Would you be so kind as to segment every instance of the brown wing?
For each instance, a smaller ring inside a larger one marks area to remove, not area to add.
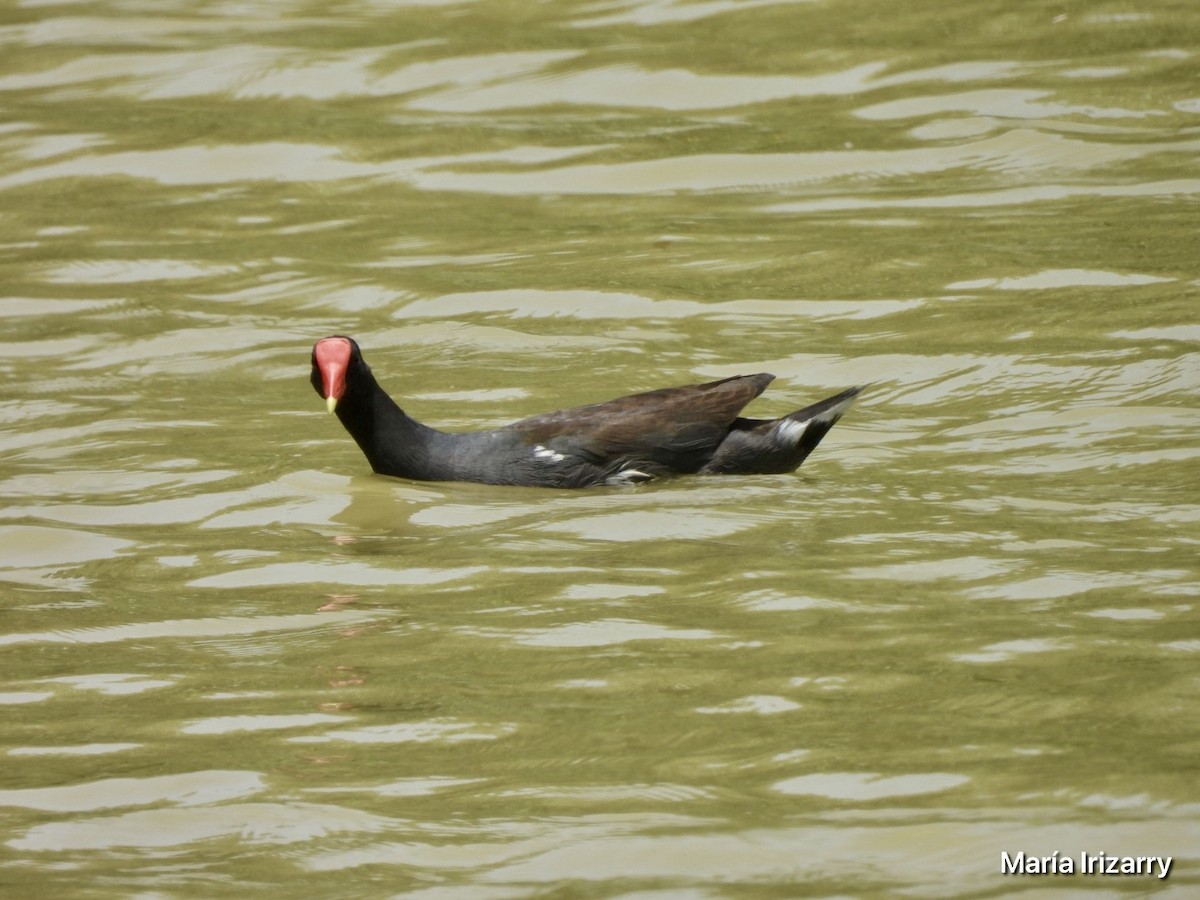
[[[661,389],[528,418],[510,426],[527,442],[581,458],[598,465],[621,459],[646,460],[679,472],[693,472],[709,460],[744,406],[761,394],[775,376],[766,373],[728,378],[703,384]]]

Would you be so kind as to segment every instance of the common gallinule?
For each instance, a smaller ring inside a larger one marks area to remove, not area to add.
[[[600,484],[631,485],[674,473],[725,474],[775,474],[796,470],[863,389],[857,386],[778,419],[749,419],[738,415],[744,406],[761,393],[775,376],[768,374],[742,375],[703,384],[655,390],[595,404],[535,416],[492,430],[452,434],[435,430],[408,417],[378,384],[353,338],[332,335],[316,342],[312,354],[311,383],[361,448],[376,473],[413,479],[574,488]]]

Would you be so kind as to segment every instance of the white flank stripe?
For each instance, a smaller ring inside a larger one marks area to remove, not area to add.
[[[606,479],[606,483],[610,485],[625,485],[641,483],[652,480],[653,476],[639,470],[630,468],[615,473]]]

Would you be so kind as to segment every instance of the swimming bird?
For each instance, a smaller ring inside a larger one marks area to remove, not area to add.
[[[854,387],[777,419],[742,418],[741,409],[761,394],[775,376],[765,373],[736,376],[706,383],[661,389],[530,417],[496,429],[457,433],[439,431],[409,417],[378,383],[354,339],[336,334],[316,341],[312,353],[311,384],[361,448],[375,473],[411,479],[567,488],[637,484],[674,474],[726,475],[787,473],[796,470],[854,401],[863,387]]]

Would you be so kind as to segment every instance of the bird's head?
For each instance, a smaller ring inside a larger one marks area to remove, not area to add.
[[[345,396],[347,389],[347,379],[352,376],[354,369],[362,364],[361,352],[356,342],[351,338],[339,335],[321,338],[313,345],[311,380],[314,388],[326,402],[328,412],[333,414],[339,401]]]

